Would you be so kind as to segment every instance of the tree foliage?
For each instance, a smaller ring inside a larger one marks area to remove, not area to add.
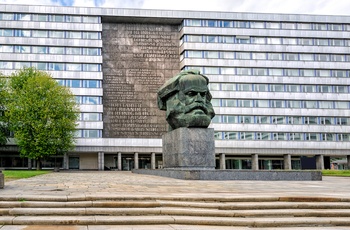
[[[7,105],[7,112],[16,142],[20,149],[20,155],[32,159],[40,159],[44,157],[66,152],[74,147],[74,134],[78,113],[77,104],[76,106],[75,98],[68,89],[58,84],[48,73],[31,68],[24,68],[11,75],[9,83],[10,99]]]
[[[8,125],[8,120],[6,116],[5,117],[6,102],[8,98],[8,92],[6,88],[6,81],[4,77],[0,73],[0,146],[6,144],[8,135],[9,134]]]

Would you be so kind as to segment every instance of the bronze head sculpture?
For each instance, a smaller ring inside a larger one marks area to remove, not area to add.
[[[211,102],[210,103],[212,97],[209,91],[208,86],[209,81],[207,77],[203,75],[201,75],[199,71],[191,70],[183,71],[181,73],[170,79],[158,90],[158,106],[160,110],[166,110],[166,119],[169,125],[169,131],[182,127],[194,127],[207,128],[215,114]]]

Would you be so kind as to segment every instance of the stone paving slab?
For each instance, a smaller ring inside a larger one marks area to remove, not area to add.
[[[323,181],[217,181],[202,181],[182,180],[170,178],[147,175],[134,174],[130,172],[106,171],[63,171],[59,172],[42,175],[26,179],[16,180],[5,183],[5,188],[0,190],[0,197],[6,198],[15,196],[19,199],[24,196],[39,200],[47,200],[59,197],[63,202],[73,198],[85,200],[89,197],[93,199],[97,197],[103,197],[107,198],[113,196],[138,198],[148,196],[180,197],[185,198],[189,197],[198,199],[203,198],[218,197],[219,194],[221,198],[245,197],[245,199],[261,197],[283,197],[287,196],[310,197],[323,197],[350,198],[350,179],[343,177],[323,177]]]

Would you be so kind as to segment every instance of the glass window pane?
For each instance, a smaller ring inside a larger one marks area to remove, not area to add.
[[[282,55],[282,53],[268,53],[268,59],[271,60],[283,60]]]
[[[83,22],[86,23],[99,23],[99,17],[93,16],[83,16]]]
[[[64,47],[50,47],[49,49],[49,53],[52,54],[64,54],[64,49],[65,51]]]
[[[264,22],[250,22],[250,28],[265,28],[265,26]]]
[[[236,52],[236,59],[251,59],[251,57],[250,52]]]
[[[48,15],[44,14],[33,14],[33,21],[44,21],[42,22],[48,21]]]
[[[48,37],[48,31],[44,30],[33,30],[32,33],[32,37]]]
[[[255,107],[268,108],[269,106],[269,100],[255,100]]]
[[[81,39],[81,32],[75,32],[71,31],[69,32],[68,33],[68,38],[77,39]]]
[[[81,16],[77,16],[67,15],[66,18],[66,22],[81,22]]]
[[[50,15],[50,21],[55,22],[64,22],[65,20],[65,19],[64,15]]]
[[[276,22],[267,22],[266,24],[266,28],[273,29],[280,29],[280,23]]]
[[[15,52],[18,53],[30,53],[31,51],[30,46],[15,46]]]
[[[13,52],[13,48],[15,48],[11,45],[0,45],[0,52],[11,52],[12,53]]]
[[[81,65],[82,64],[78,64],[68,63],[66,65],[66,70],[69,71],[80,71],[82,70]]]
[[[314,55],[312,54],[300,54],[299,57],[301,61],[313,61],[314,59]]]
[[[253,52],[252,55],[252,59],[257,59],[266,60],[266,53],[257,53]]]
[[[49,37],[54,38],[65,38],[65,32],[63,31],[50,31],[50,33]]]
[[[33,46],[32,49],[32,53],[41,53],[43,54],[48,53],[48,47],[44,46]]]
[[[66,54],[68,54],[81,55],[81,48],[69,47],[67,47],[66,50]]]
[[[266,84],[255,84],[254,87],[255,92],[256,91],[263,92],[267,92],[268,90],[268,85]]]

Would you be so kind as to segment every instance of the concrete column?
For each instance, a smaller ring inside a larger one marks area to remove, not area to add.
[[[350,155],[347,155],[347,169],[350,170]]]
[[[102,152],[98,152],[98,170],[103,171],[104,169],[104,153]]]
[[[226,168],[225,159],[225,155],[226,154],[222,153],[220,155],[219,153],[220,163],[220,169],[225,170]]]
[[[139,161],[138,154],[136,151],[134,154],[134,169],[139,169]]]
[[[155,152],[151,153],[151,169],[155,169],[156,168],[156,164],[155,153],[153,153]]]
[[[259,170],[259,167],[258,154],[252,154],[252,170]]]
[[[291,162],[291,155],[289,154],[285,154],[284,157],[284,170],[290,170],[292,169]]]
[[[32,160],[28,158],[28,169],[31,170],[32,168]]]
[[[321,170],[325,169],[324,168],[324,156],[322,155],[316,155],[316,169]]]
[[[118,152],[118,166],[117,166],[119,171],[123,170],[122,169],[122,156],[121,152]]]
[[[68,153],[65,153],[63,156],[63,169],[67,169],[68,171],[69,167],[69,158]]]

